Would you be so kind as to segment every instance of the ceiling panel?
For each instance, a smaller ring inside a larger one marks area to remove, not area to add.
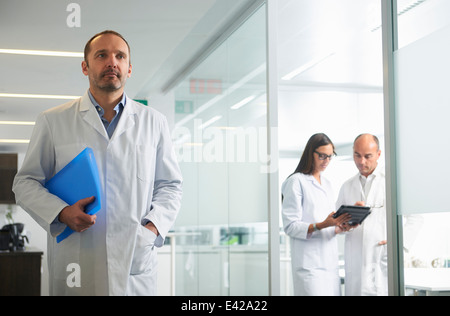
[[[147,98],[153,93],[160,93],[162,87],[190,61],[209,42],[245,8],[254,0],[130,0],[125,2],[116,0],[79,0],[75,2],[80,5],[80,27],[68,27],[67,18],[72,12],[67,12],[67,7],[70,2],[50,0],[0,0],[0,49],[54,50],[82,52],[85,44],[91,36],[106,29],[116,30],[126,38],[131,47],[131,57],[133,68],[133,75],[127,82],[126,93],[133,98]],[[82,58],[52,57],[0,54],[0,64],[2,68],[0,79],[0,93],[52,94],[63,95],[83,95],[88,87],[88,81],[81,71]],[[67,100],[0,98],[0,120],[33,121],[40,112],[59,104],[67,102]],[[31,128],[23,127],[23,135],[19,135],[18,128],[2,127],[0,131],[0,139],[30,136]],[[21,145],[15,146],[0,143],[0,151],[16,151],[23,152],[26,146]]]

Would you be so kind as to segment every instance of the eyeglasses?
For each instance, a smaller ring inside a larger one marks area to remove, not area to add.
[[[328,155],[314,151],[314,154],[315,152],[318,156],[320,161],[321,159],[322,161],[328,159],[332,160],[336,155],[334,152],[332,155]]]

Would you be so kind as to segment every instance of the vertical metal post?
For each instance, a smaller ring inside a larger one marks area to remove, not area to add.
[[[266,17],[267,77],[267,143],[267,152],[270,158],[267,169],[268,177],[268,213],[269,247],[269,296],[280,296],[280,248],[279,223],[278,164],[278,91],[277,54],[278,5],[277,0],[266,0]]]
[[[170,295],[175,297],[176,293],[176,256],[176,238],[175,234],[171,234],[173,235],[170,235],[171,239],[170,241],[171,247],[171,259],[170,270],[171,278]]]
[[[394,58],[394,51],[397,50],[397,0],[382,0],[382,23],[383,45],[384,83],[385,142],[386,160],[386,196],[388,252],[388,285],[389,295],[394,296],[404,295],[403,256],[402,230],[401,219],[397,214],[397,177],[396,164],[397,160],[396,149],[396,124],[395,95]]]

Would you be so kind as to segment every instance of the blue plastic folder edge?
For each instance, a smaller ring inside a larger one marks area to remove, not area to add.
[[[95,196],[95,201],[87,206],[85,212],[90,215],[93,215],[101,209],[101,193],[98,169],[93,151],[91,148],[86,148],[51,179],[45,185],[49,192],[59,197],[70,205],[72,205],[81,199],[92,196]],[[68,227],[57,237],[57,243],[59,243],[71,235],[74,231]],[[81,192],[73,190],[75,184],[82,183]]]

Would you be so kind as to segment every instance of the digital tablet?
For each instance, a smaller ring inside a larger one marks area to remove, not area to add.
[[[354,226],[359,224],[360,225],[371,212],[369,207],[346,205],[342,205],[339,209],[333,216],[335,219],[343,214],[348,213],[351,215],[351,219],[348,223],[349,225]]]

